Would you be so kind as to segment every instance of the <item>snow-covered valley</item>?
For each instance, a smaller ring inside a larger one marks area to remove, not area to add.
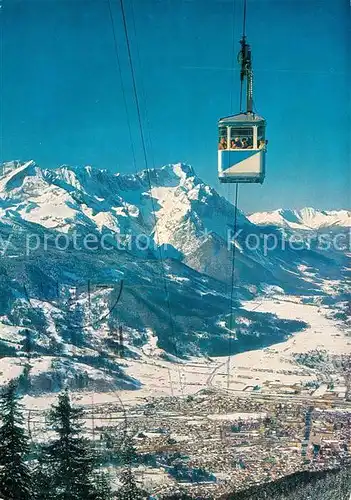
[[[347,387],[347,381],[338,370],[322,371],[318,365],[314,368],[299,364],[296,360],[296,355],[316,352],[327,353],[331,356],[340,357],[351,353],[351,344],[350,329],[344,324],[328,317],[328,309],[311,304],[303,304],[297,297],[288,296],[283,299],[279,298],[247,301],[243,306],[249,308],[259,308],[264,312],[276,313],[281,319],[298,318],[308,323],[308,328],[294,335],[287,341],[264,348],[231,356],[207,358],[193,357],[187,360],[176,363],[162,359],[152,345],[153,339],[140,350],[140,359],[126,359],[121,363],[126,373],[140,382],[140,389],[132,391],[121,391],[119,386],[112,381],[105,393],[97,394],[88,390],[77,394],[82,404],[90,405],[93,397],[95,402],[116,402],[116,391],[127,408],[152,398],[174,396],[184,396],[194,394],[206,388],[212,388],[220,391],[241,392],[246,395],[255,394],[283,396],[308,397],[314,393],[318,398],[328,392],[344,399]],[[38,408],[47,407],[55,398],[46,396],[39,397],[27,396],[26,400],[29,407]],[[333,389],[327,387],[333,379]],[[317,390],[318,386],[324,389],[323,393]]]

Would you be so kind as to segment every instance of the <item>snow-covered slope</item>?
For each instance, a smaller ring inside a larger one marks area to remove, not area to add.
[[[252,223],[260,225],[274,225],[282,227],[287,227],[293,229],[304,229],[306,230],[336,227],[351,227],[351,211],[345,210],[321,211],[310,207],[306,207],[300,210],[294,210],[280,209],[269,212],[259,212],[249,215],[248,218]]]
[[[82,379],[92,377],[101,384],[110,379],[131,387],[138,387],[138,381],[124,375],[123,364],[117,360],[121,350],[119,328],[123,329],[124,355],[137,359],[152,340],[157,356],[222,355],[248,350],[281,341],[305,327],[302,321],[282,320],[275,315],[242,309],[239,301],[274,292],[327,297],[332,294],[342,295],[346,255],[330,253],[324,254],[306,245],[299,252],[284,244],[284,236],[279,228],[264,228],[238,212],[238,232],[234,242],[232,234],[235,208],[212,188],[201,181],[189,165],[170,165],[133,175],[122,175],[87,167],[61,167],[52,171],[31,163],[7,162],[0,170],[0,355],[13,358],[25,370],[25,355],[29,330],[32,346],[31,372],[41,387],[55,388],[62,385],[64,376],[74,384],[83,384]],[[238,327],[230,332],[231,276],[234,243],[236,248],[234,308]],[[268,251],[263,243],[273,236],[278,244]],[[260,243],[254,247],[248,244],[252,238]]]

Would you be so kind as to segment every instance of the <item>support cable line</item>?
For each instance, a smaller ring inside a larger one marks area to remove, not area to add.
[[[231,76],[230,85],[230,111],[233,112],[233,102],[234,94],[233,89],[234,87],[233,82],[234,84],[235,68],[235,47],[236,41],[235,34],[235,30],[236,8],[236,2],[237,1],[233,0],[232,21],[232,61],[230,71]]]
[[[251,62],[251,50],[246,41],[246,20],[247,4],[247,0],[244,0],[243,13],[242,38],[240,42],[241,44],[241,50],[238,55],[238,60],[241,64],[241,70],[240,101],[240,112],[243,112],[243,90],[244,80],[246,76],[248,80],[248,87],[251,86],[251,94],[252,92],[252,80],[249,84],[250,76],[252,79]],[[252,106],[248,105],[248,112],[252,111]],[[247,104],[248,102],[248,91],[247,93]]]
[[[163,286],[171,330],[172,337],[174,344],[174,348],[178,357],[175,333],[175,329],[174,320],[172,314],[168,285],[167,286],[166,270],[161,247],[157,222],[155,203],[152,194],[152,183],[149,165],[145,134],[143,125],[140,101],[137,87],[135,70],[134,67],[129,34],[124,4],[124,0],[120,0],[120,5],[127,50],[129,64],[131,72],[132,86],[135,102],[137,112],[138,122],[145,168],[147,176],[147,181],[149,186],[150,196],[154,221],[154,234],[156,238],[156,242],[158,249],[159,259],[161,266],[161,272],[163,279]],[[182,381],[179,364],[177,362],[180,386],[182,396],[184,393]]]
[[[244,5],[243,22],[243,38],[246,37],[246,20],[247,4],[247,0],[244,0]]]
[[[135,172],[137,172],[136,158],[133,140],[131,128],[131,124],[128,109],[126,94],[124,85],[120,59],[117,39],[115,26],[112,9],[111,0],[108,0],[108,4],[109,14],[111,24],[113,39],[114,49],[117,67],[120,80],[124,106],[127,120],[128,131],[130,142],[131,151],[133,160],[133,164]]]
[[[139,78],[139,86],[141,98],[143,102],[144,114],[144,123],[146,123],[146,132],[149,145],[149,158],[151,155],[151,164],[155,169],[155,161],[153,151],[154,151],[151,136],[151,127],[148,110],[147,103],[147,96],[143,82],[142,78]],[[132,25],[134,36],[136,52],[136,62],[140,72],[142,72],[142,67],[139,46],[137,38],[137,33],[135,17],[134,4],[134,0],[130,0],[130,9],[131,13]],[[157,182],[157,177],[155,177],[155,181]]]
[[[235,182],[235,193],[233,202],[234,208],[234,224],[233,228],[234,234],[234,238],[231,242],[232,246],[231,250],[231,274],[230,297],[229,322],[229,337],[228,348],[227,371],[227,391],[230,387],[230,363],[232,352],[232,342],[233,332],[235,329],[235,339],[236,337],[236,317],[234,309],[234,301],[236,277],[236,245],[235,236],[237,232],[238,218],[238,207],[239,187],[239,183]],[[243,26],[243,30],[241,43],[242,45],[242,51],[244,50],[246,35],[246,14],[247,2],[244,0]],[[242,100],[244,76],[243,68],[241,72],[240,97],[240,109],[242,112]],[[233,6],[233,39],[234,37],[235,10]],[[234,70],[234,60],[233,62],[233,72]],[[235,5],[235,0],[233,0],[233,4]],[[232,102],[232,96],[231,98],[231,104]],[[243,53],[242,57],[244,57]]]
[[[140,105],[136,82],[136,78],[130,44],[129,35],[124,5],[124,1],[120,0],[120,4],[123,24],[125,37],[126,41],[127,49],[129,64],[131,72],[133,92],[134,95],[137,112],[139,128],[140,135],[145,165],[150,186],[151,191],[151,181],[150,174],[148,166],[148,160],[145,137],[143,127],[141,113],[141,107]],[[151,196],[152,204],[154,208],[154,203]]]
[[[236,278],[236,244],[235,239],[233,239],[232,244],[231,260],[232,264],[231,275],[230,303],[229,330],[230,330],[229,345],[228,349],[227,372],[227,390],[229,390],[230,380],[230,362],[232,347],[232,339],[233,331],[236,326],[236,318],[234,310],[234,294]],[[234,225],[233,229],[234,233],[234,238],[237,232],[238,210],[238,205],[239,185],[237,182],[235,186],[234,209]],[[236,330],[235,335],[236,337]]]

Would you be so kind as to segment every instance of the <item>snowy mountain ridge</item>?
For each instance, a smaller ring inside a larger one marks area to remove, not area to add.
[[[204,184],[196,175],[191,166],[183,164],[167,165],[158,170],[143,171],[137,174],[114,174],[106,170],[95,169],[90,166],[78,167],[63,166],[53,170],[42,169],[32,161],[24,163],[16,161],[4,164],[0,173],[0,200],[6,201],[6,206],[19,211],[29,220],[51,226],[59,203],[63,211],[61,219],[67,218],[67,207],[73,204],[72,193],[80,193],[89,203],[84,208],[85,214],[93,225],[103,226],[105,219],[104,215],[110,210],[112,217],[117,215],[137,217],[141,214],[134,204],[138,200],[128,195],[128,200],[122,199],[128,190],[144,201],[151,195],[162,204],[158,213],[159,219],[170,216],[170,212],[178,212],[178,217],[184,216],[191,208],[191,201],[206,202],[206,198],[215,197],[223,207],[227,203],[212,188]],[[351,227],[351,210],[318,210],[311,207],[306,207],[300,210],[282,209],[266,212],[255,212],[246,217],[240,212],[241,222],[250,223],[257,225],[273,225],[295,229],[316,229],[328,227]],[[163,226],[160,235],[161,243],[166,241],[170,236]],[[29,200],[40,205],[23,208],[23,202]],[[153,190],[147,195],[150,182]],[[107,215],[107,227],[112,222]],[[43,214],[45,205],[48,213]],[[70,206],[72,210],[77,207]],[[17,198],[20,203],[16,203]]]
[[[249,215],[248,218],[252,223],[259,225],[274,225],[293,229],[314,230],[331,227],[339,227],[344,228],[351,227],[351,211],[345,210],[329,210],[325,211],[319,210],[310,207],[306,207],[300,210],[280,209],[268,212],[257,212]]]

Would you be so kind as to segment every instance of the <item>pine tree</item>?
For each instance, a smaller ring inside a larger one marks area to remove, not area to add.
[[[33,479],[35,485],[35,489],[37,493],[36,500],[52,500],[53,496],[54,488],[54,479],[52,471],[52,465],[48,461],[44,450],[40,450],[38,454],[38,461],[37,465],[34,470]]]
[[[108,474],[102,473],[104,472],[100,472],[95,474],[93,481],[95,490],[91,498],[93,500],[111,500],[115,498],[112,493]]]
[[[133,474],[130,467],[129,467],[124,470],[120,479],[121,479],[122,484],[121,488],[117,491],[116,498],[119,500],[143,500],[149,496],[137,485]]]
[[[50,484],[51,492],[42,489],[40,500],[46,500],[48,494],[56,500],[98,500],[98,487],[94,483],[94,472],[95,458],[90,448],[88,440],[83,437],[83,426],[82,421],[83,413],[82,409],[73,407],[67,390],[59,398],[58,404],[51,409],[50,420],[52,429],[57,433],[58,437],[46,446],[43,451],[43,455],[41,459],[42,469],[44,475],[39,482],[43,485]]]
[[[132,437],[130,435],[126,434],[125,434],[122,441],[119,452],[120,458],[122,463],[131,467],[132,463],[136,461],[138,457],[137,452],[134,446]]]
[[[70,342],[73,346],[81,346],[84,342],[84,317],[85,319],[84,309],[81,303],[78,302],[79,295],[77,289],[74,296],[70,294],[65,304],[65,313],[63,318],[57,322],[57,326],[63,339]]]
[[[136,461],[138,457],[136,450],[134,446],[132,436],[125,434],[119,451],[121,462],[127,466],[123,471],[121,478],[122,486],[118,491],[116,497],[119,500],[141,500],[149,497],[141,488],[139,488],[135,480],[132,470],[132,463]]]
[[[24,337],[22,344],[23,348],[23,349],[27,357],[28,363],[30,362],[33,350],[33,346],[32,333],[30,330],[26,329],[23,331]]]
[[[31,479],[30,471],[25,461],[25,457],[29,450],[28,440],[23,427],[23,423],[22,406],[19,402],[19,398],[17,394],[17,385],[13,380],[4,391],[1,397],[0,404],[0,417],[2,422],[0,428],[0,496],[9,500],[29,500],[34,498]]]

